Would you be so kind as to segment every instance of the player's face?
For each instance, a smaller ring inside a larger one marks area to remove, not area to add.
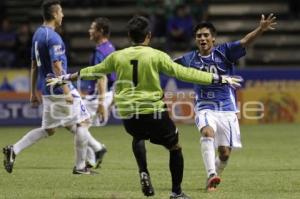
[[[196,43],[202,55],[206,55],[210,54],[211,51],[214,45],[215,39],[215,37],[213,36],[208,28],[205,27],[200,29],[196,32],[195,39]]]
[[[56,10],[54,14],[55,19],[55,23],[57,27],[62,25],[62,20],[64,16],[63,13],[62,9],[60,5],[57,5],[57,6]]]
[[[96,27],[96,23],[94,22],[93,22],[90,27],[89,30],[90,40],[95,41],[97,41],[99,38],[101,34],[100,33],[97,29]]]

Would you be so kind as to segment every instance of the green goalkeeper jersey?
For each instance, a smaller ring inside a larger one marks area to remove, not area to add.
[[[128,117],[134,114],[146,114],[164,111],[166,107],[163,101],[163,91],[160,85],[160,72],[183,81],[199,84],[203,84],[207,85],[212,83],[213,79],[212,73],[203,72],[192,68],[184,67],[172,61],[170,57],[165,53],[147,46],[133,46],[122,50],[116,51],[108,56],[103,62],[94,66],[90,66],[80,70],[80,78],[84,80],[89,80],[101,78],[103,73],[108,73],[115,72],[117,77],[114,87],[115,91],[114,100],[121,117]]]

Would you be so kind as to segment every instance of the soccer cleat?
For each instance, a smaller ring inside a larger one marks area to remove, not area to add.
[[[141,172],[140,175],[140,181],[143,194],[148,197],[149,196],[153,196],[154,194],[154,189],[151,182],[149,174],[148,174],[145,172]]]
[[[215,191],[217,186],[220,184],[221,180],[221,178],[215,174],[211,174],[207,180],[206,189],[209,193],[211,191]]]
[[[96,166],[96,165],[91,163],[90,161],[86,161],[86,167],[89,169],[97,167]]]
[[[87,175],[91,175],[91,170],[86,167],[82,169],[76,169],[76,166],[74,166],[73,171],[72,173],[75,174],[82,175],[80,174]]]
[[[16,155],[15,154],[13,150],[13,146],[7,146],[3,148],[4,160],[4,166],[5,170],[9,173],[12,173],[15,160]]]
[[[181,194],[172,193],[170,196],[170,199],[191,199],[191,198],[182,192]]]
[[[104,155],[107,151],[106,147],[104,146],[106,145],[102,145],[103,148],[100,150],[96,152],[95,151],[95,156],[96,160],[95,169],[99,168],[101,163],[102,163]]]

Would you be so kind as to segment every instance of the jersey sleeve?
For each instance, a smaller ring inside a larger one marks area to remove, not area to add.
[[[51,61],[51,62],[60,61],[61,61],[61,57],[65,55],[65,51],[64,46],[61,39],[58,37],[54,35],[55,36],[50,37],[48,41],[48,45],[49,53]]]
[[[94,59],[93,62],[94,66],[95,65],[101,62],[105,59],[105,56],[100,52],[96,50],[95,53]]]
[[[220,50],[223,51],[229,61],[234,62],[238,60],[240,58],[246,55],[246,51],[244,47],[243,48],[240,42],[241,41],[237,41],[233,42],[225,43],[220,46]]]
[[[188,66],[188,64],[184,56],[180,56],[180,57],[175,58],[173,61],[184,66]]]
[[[199,84],[203,84],[205,85],[212,84],[213,78],[213,74],[197,70],[192,68],[188,68],[176,63],[177,62],[172,61],[170,57],[164,53],[161,53],[159,58],[160,58],[159,68],[161,72],[162,72],[167,75],[172,76],[182,81],[194,83]]]
[[[80,70],[80,78],[84,80],[90,80],[99,79],[104,76],[102,75],[105,74],[110,73],[114,71],[114,57],[113,54],[110,55],[100,63],[96,65],[86,67]]]

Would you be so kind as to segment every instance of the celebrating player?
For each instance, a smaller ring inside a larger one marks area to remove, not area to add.
[[[133,152],[139,168],[140,180],[142,191],[146,197],[154,195],[154,190],[151,183],[150,176],[147,166],[146,151],[144,141],[150,139],[150,142],[161,145],[168,149],[170,157],[169,161],[172,183],[172,192],[170,198],[187,199],[191,198],[182,192],[181,185],[183,173],[184,162],[181,147],[178,141],[178,131],[173,121],[169,118],[165,103],[163,101],[163,92],[160,85],[159,74],[161,72],[184,81],[202,84],[223,83],[235,86],[240,86],[240,79],[233,78],[200,71],[190,68],[186,68],[172,61],[168,55],[163,52],[152,48],[148,46],[151,38],[150,26],[149,22],[145,17],[137,16],[128,21],[128,35],[132,42],[132,46],[113,53],[107,57],[104,61],[99,64],[81,69],[79,72],[60,76],[56,78],[49,79],[49,85],[55,86],[64,84],[70,81],[74,81],[78,79],[96,79],[101,77],[103,73],[110,73],[115,71],[117,76],[117,80],[115,84],[115,101],[119,115],[122,117],[123,123],[126,130],[133,138],[132,145]]]
[[[86,162],[87,146],[97,145],[97,141],[93,138],[87,128],[88,124],[89,115],[84,105],[78,92],[73,85],[69,83],[60,88],[51,88],[46,85],[46,79],[52,76],[66,74],[67,70],[67,62],[64,43],[59,35],[55,32],[55,28],[61,26],[63,17],[63,13],[62,8],[58,0],[43,1],[42,7],[44,22],[36,31],[32,40],[32,55],[31,78],[31,96],[30,101],[34,106],[39,104],[36,90],[38,75],[42,85],[43,114],[41,127],[30,131],[16,143],[14,145],[3,147],[4,159],[4,165],[7,172],[12,172],[16,156],[23,150],[40,140],[54,134],[56,127],[63,126],[72,132],[75,136],[76,159],[73,174],[91,174],[90,170],[86,168]]]
[[[87,95],[84,96],[83,100],[86,107],[88,111],[91,115],[92,121],[92,126],[100,126],[106,124],[108,117],[109,113],[109,109],[113,102],[113,84],[115,80],[115,74],[111,73],[98,80],[86,80],[83,82],[81,82],[87,90]],[[89,31],[90,39],[96,43],[96,46],[91,57],[90,62],[91,65],[95,65],[102,62],[108,55],[112,53],[115,49],[113,45],[109,40],[110,32],[110,21],[106,18],[96,18],[91,24]],[[88,165],[92,167],[97,168],[101,162],[96,160],[102,159],[104,154],[106,151],[105,145],[101,144],[101,148],[94,148],[95,153],[91,152],[92,147],[88,147],[87,161]]]
[[[219,176],[226,166],[232,149],[241,147],[240,133],[238,119],[236,115],[238,111],[236,101],[235,90],[229,85],[195,85],[196,101],[196,124],[202,136],[200,140],[202,155],[208,178],[206,188],[209,191],[215,190],[221,180]],[[246,54],[245,48],[255,41],[263,32],[274,29],[275,21],[276,17],[271,13],[267,18],[262,14],[259,26],[254,30],[238,41],[222,44],[215,46],[216,30],[212,23],[206,22],[201,23],[196,26],[194,30],[196,43],[199,49],[192,51],[174,60],[185,66],[220,75],[234,75],[235,62]],[[215,146],[218,150],[219,154],[215,159]]]

